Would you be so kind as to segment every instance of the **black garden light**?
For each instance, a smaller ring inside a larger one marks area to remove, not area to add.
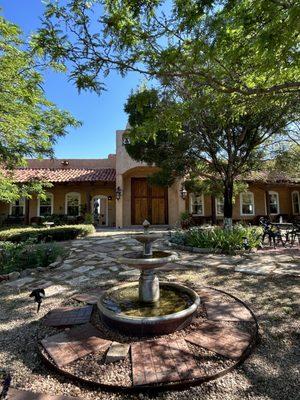
[[[38,304],[37,310],[37,314],[39,312],[40,308],[42,302],[45,297],[45,290],[43,289],[34,289],[29,296],[30,297],[34,297],[34,301]]]

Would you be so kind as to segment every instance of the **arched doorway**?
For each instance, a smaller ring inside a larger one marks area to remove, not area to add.
[[[91,204],[91,208],[93,216],[93,221],[95,225],[100,227],[103,226],[108,226],[108,200],[107,196],[101,195],[97,195],[92,198]]]

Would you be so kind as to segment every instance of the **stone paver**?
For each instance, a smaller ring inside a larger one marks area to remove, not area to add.
[[[90,321],[92,311],[93,307],[89,305],[84,307],[64,307],[55,309],[49,312],[46,316],[44,321],[45,325],[54,327],[63,326],[75,325],[80,324],[84,324]]]
[[[106,355],[106,359],[105,362],[107,363],[119,361],[125,359],[127,356],[130,348],[130,344],[116,342],[112,342],[112,343]]]
[[[69,331],[65,331],[42,340],[41,343],[45,349],[59,367],[62,367],[90,353],[105,349],[112,343],[109,341],[100,337],[100,332],[90,324],[87,324],[82,326],[70,329]]]
[[[18,289],[28,284],[33,282],[36,279],[32,277],[23,277],[25,278],[18,279],[7,283],[6,285],[10,287]]]
[[[103,289],[96,289],[88,292],[84,293],[75,294],[72,298],[78,301],[88,304],[92,305],[97,303],[102,293],[103,295]]]
[[[188,335],[185,339],[192,343],[203,347],[229,358],[236,359],[240,358],[242,354],[249,344],[251,337],[249,334],[241,331],[235,327],[231,327],[225,326],[220,323],[215,323],[207,321],[202,323],[195,333]]]
[[[205,306],[207,313],[208,319],[216,321],[251,321],[252,317],[249,311],[245,307],[241,305],[237,302],[228,303],[216,302],[212,302],[208,301],[210,302],[205,302]]]
[[[84,276],[79,276],[72,279],[66,281],[66,285],[67,284],[71,286],[75,286],[76,287],[81,285],[82,284],[86,283],[89,279],[88,277],[83,275]]]
[[[73,270],[73,272],[78,273],[84,273],[88,271],[89,271],[94,268],[94,265],[86,265],[79,267]]]
[[[60,395],[62,396],[57,396],[46,394],[39,393],[35,393],[27,391],[10,388],[8,392],[8,394],[6,398],[8,400],[83,400],[82,398],[66,396]]]
[[[133,385],[136,386],[159,383],[166,382],[172,382],[196,378],[200,376],[201,372],[196,363],[192,353],[189,349],[185,340],[181,339],[175,340],[159,339],[157,340],[133,343],[131,347]]]
[[[248,274],[259,275],[268,275],[274,272],[276,267],[274,264],[267,264],[267,265],[259,263],[247,263],[235,267],[235,271],[244,273]]]

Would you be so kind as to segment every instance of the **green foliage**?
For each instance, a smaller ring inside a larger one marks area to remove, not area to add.
[[[240,225],[235,225],[232,230],[225,230],[219,227],[209,228],[193,227],[186,231],[178,231],[173,234],[171,238],[171,242],[181,245],[215,250],[219,250],[227,254],[231,254],[244,249],[243,244],[243,239],[245,236],[248,240],[249,248],[252,249],[259,247],[261,241],[262,229],[257,227],[244,227]]]
[[[68,225],[73,225],[80,224],[84,222],[84,217],[82,216],[70,216],[66,214],[52,214],[44,217],[40,217],[41,223],[42,224],[45,222],[54,222],[55,226]]]
[[[129,119],[133,115],[131,127],[127,134],[130,140],[126,148],[132,158],[160,167],[161,171],[152,178],[169,185],[179,176],[185,177],[187,189],[196,193],[211,194],[224,197],[224,217],[231,219],[233,202],[236,195],[246,190],[247,186],[243,181],[252,171],[267,168],[263,162],[269,155],[274,142],[288,137],[288,130],[289,120],[299,117],[299,105],[290,103],[288,107],[278,103],[262,104],[259,110],[254,104],[242,113],[237,113],[235,108],[229,96],[217,94],[205,88],[195,91],[188,79],[179,81],[173,81],[165,85],[162,90],[156,89],[157,95],[153,103],[153,90],[145,89],[142,98],[139,92],[130,96],[125,107],[129,115]],[[138,118],[134,117],[139,109]]]
[[[28,268],[47,267],[51,263],[55,261],[59,255],[62,256],[65,254],[65,250],[60,246],[54,243],[50,244],[38,244],[27,242],[18,243],[6,242],[0,242],[0,274],[6,274],[15,271],[21,271]]]
[[[45,97],[42,75],[37,70],[36,64],[41,64],[41,60],[33,56],[32,50],[26,49],[26,45],[21,38],[22,33],[17,26],[0,17],[0,47],[1,51],[0,60],[0,161],[2,169],[0,176],[0,199],[4,201],[11,201],[23,196],[29,197],[34,193],[41,193],[48,185],[44,183],[35,181],[19,186],[13,184],[13,176],[10,172],[15,168],[26,165],[26,158],[39,157],[53,157],[53,146],[57,138],[66,134],[67,126],[76,126],[80,124],[67,112],[59,109]]]
[[[87,213],[86,212],[85,217],[84,223],[87,224],[93,224],[93,217],[92,213]]]
[[[58,62],[70,68],[70,75],[79,88],[95,90],[100,93],[104,88],[104,78],[113,70],[118,69],[123,75],[129,71],[135,71],[163,80],[188,78],[196,90],[205,85],[216,91],[229,94],[240,108],[246,107],[244,99],[253,96],[269,99],[279,95],[283,97],[297,95],[299,91],[299,0],[288,1],[244,0],[217,0],[198,1],[192,0],[152,1],[130,0],[95,0],[88,2],[70,1],[64,2],[49,1],[46,7],[43,25],[33,39],[34,47],[40,52],[45,52],[53,62]]]
[[[274,161],[270,162],[269,169],[271,171],[279,171],[286,174],[295,179],[300,180],[300,143],[294,143],[290,148],[286,149],[279,149],[279,152],[275,156]]]
[[[50,228],[33,228],[29,227],[21,228],[17,228],[5,230],[0,230],[0,241],[8,241],[16,243],[25,242],[29,240],[33,240],[36,242],[43,242],[59,241],[72,240],[78,237],[86,236],[95,232],[95,229],[93,225],[65,225],[67,226],[62,226]]]

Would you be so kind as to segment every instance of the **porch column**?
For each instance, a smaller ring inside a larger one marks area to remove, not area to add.
[[[116,227],[118,228],[122,228],[123,226],[123,201],[124,197],[123,182],[123,176],[120,174],[119,173],[116,177],[116,188],[120,187],[120,188],[122,192],[119,200],[116,199]]]
[[[269,219],[270,216],[270,211],[269,196],[269,192],[267,189],[265,192],[266,209],[266,212]]]
[[[211,203],[212,219],[212,225],[216,225],[217,220],[216,219],[216,203],[215,199],[216,200],[215,196],[211,195]]]
[[[25,201],[25,210],[24,223],[27,225],[29,225],[30,221],[30,201],[31,200],[27,199]]]
[[[87,191],[86,194],[86,211],[87,213],[91,213],[91,197],[90,192]]]

